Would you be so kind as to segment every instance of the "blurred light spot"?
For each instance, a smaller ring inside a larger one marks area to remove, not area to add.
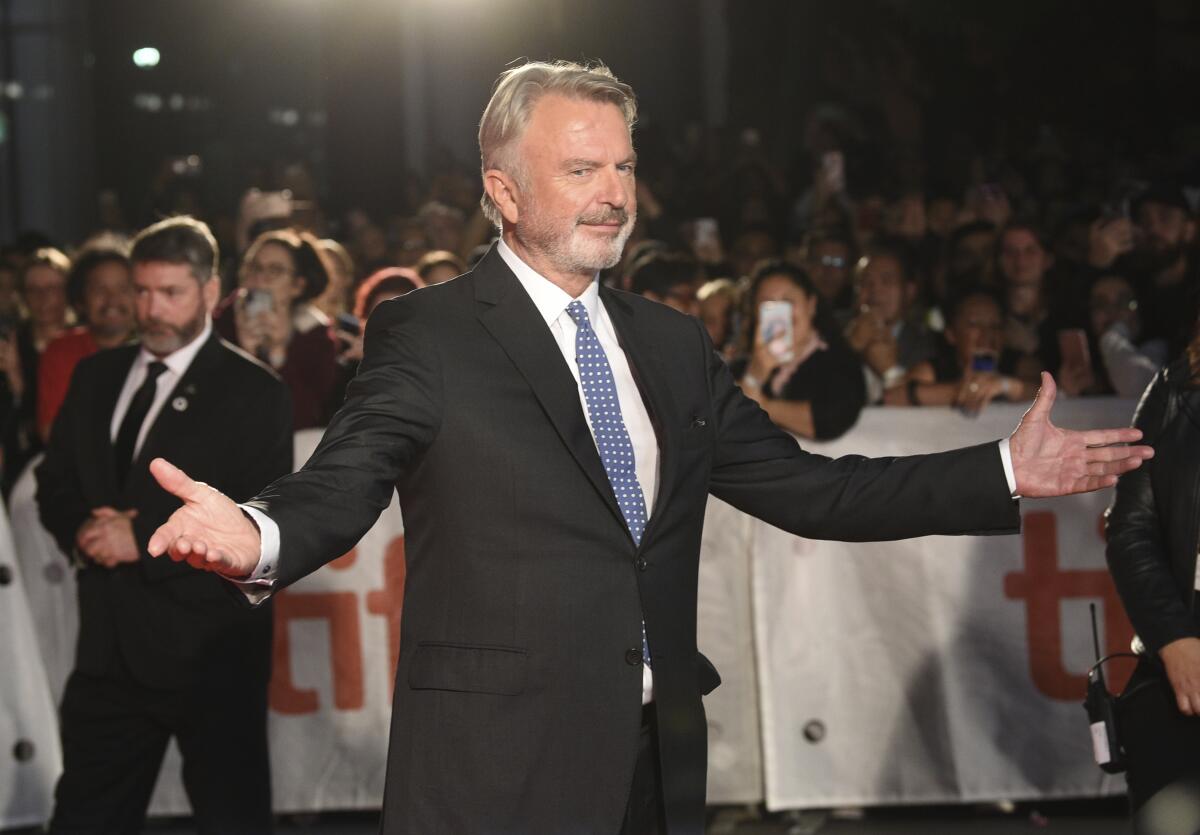
[[[154,67],[158,65],[160,60],[160,53],[155,47],[143,47],[134,51],[132,55],[133,62],[138,68],[146,69]]]
[[[12,81],[3,85],[2,91],[4,95],[11,99],[16,100],[20,99],[24,94],[24,89],[22,84],[16,81]]]

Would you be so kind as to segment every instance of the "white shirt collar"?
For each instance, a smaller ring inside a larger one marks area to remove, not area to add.
[[[161,358],[154,355],[143,346],[139,353],[136,364],[143,367],[147,366],[154,361],[162,361],[176,377],[181,377],[192,363],[196,355],[210,337],[213,329],[211,316],[206,316],[205,324],[200,334],[190,342],[165,357]]]
[[[497,246],[498,253],[512,271],[530,298],[548,326],[558,319],[574,299],[571,295],[555,284],[538,273],[521,259],[501,237]],[[583,304],[591,321],[595,322],[599,306],[599,284],[597,278],[593,280],[578,298]]]

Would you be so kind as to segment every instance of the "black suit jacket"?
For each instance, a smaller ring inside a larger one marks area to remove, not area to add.
[[[664,799],[671,834],[702,832],[707,728],[700,696],[718,680],[696,648],[697,566],[708,494],[803,536],[853,540],[897,538],[931,533],[1010,532],[1019,525],[995,445],[927,457],[831,460],[804,452],[740,392],[698,321],[638,297],[604,288],[601,293],[655,425],[660,451],[660,489],[640,547],[635,547],[621,516],[586,422],[574,379],[548,328],[495,249],[470,274],[381,305],[367,326],[365,358],[343,406],[305,469],[274,484],[255,501],[281,529],[280,582],[291,583],[354,545],[398,489],[406,525],[407,574],[383,816],[385,833],[541,834],[617,832],[625,808],[639,735],[641,692],[641,623],[644,618],[653,660]]]
[[[214,335],[200,349],[155,419],[122,490],[117,483],[110,424],[117,398],[140,347],[133,345],[100,352],[79,362],[53,429],[46,455],[37,470],[39,511],[42,521],[66,554],[74,553],[77,531],[95,507],[137,508],[134,528],[142,560],[110,569],[87,563],[77,574],[81,624],[75,668],[94,675],[108,672],[118,651],[137,679],[155,687],[178,687],[193,682],[214,664],[233,669],[225,674],[245,675],[261,683],[269,674],[271,611],[240,607],[223,580],[166,559],[151,560],[145,548],[150,536],[181,503],[159,487],[147,469],[149,460],[162,455],[197,479],[243,500],[292,469],[291,405],[285,388],[273,372]]]

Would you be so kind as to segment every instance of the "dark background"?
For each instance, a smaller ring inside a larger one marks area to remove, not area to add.
[[[809,2],[505,0],[0,0],[0,240],[32,227],[63,241],[77,240],[105,222],[101,193],[134,226],[154,212],[149,192],[162,187],[169,159],[195,154],[204,166],[196,200],[230,213],[244,187],[269,184],[289,162],[303,162],[331,215],[358,206],[375,212],[402,208],[417,181],[449,168],[475,169],[477,121],[496,74],[517,58],[601,58],[636,89],[641,101],[638,144],[651,177],[656,154],[673,154],[687,132],[704,130],[712,154],[721,155],[748,126],[760,132],[763,147],[782,171],[803,171],[809,114],[830,102],[847,114],[850,187],[953,189],[968,177],[973,158],[1035,147],[1048,123],[1081,155],[1112,163],[1130,155],[1178,168],[1200,142],[1196,90],[1200,75],[1200,4],[1177,0],[1145,2],[893,0]],[[154,69],[135,68],[130,55],[140,46],[155,46],[163,58]],[[1196,181],[1195,171],[1150,172]]]

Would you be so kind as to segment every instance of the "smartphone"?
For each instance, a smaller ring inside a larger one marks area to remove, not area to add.
[[[1058,340],[1062,364],[1080,368],[1090,369],[1092,364],[1086,333],[1082,328],[1058,330]]]
[[[821,159],[821,172],[827,189],[832,193],[841,193],[845,187],[844,155],[841,151],[835,150],[823,153]]]
[[[697,252],[711,251],[719,242],[719,231],[717,219],[709,217],[696,218],[693,228],[694,245]]]
[[[997,356],[991,352],[977,352],[973,354],[971,362],[971,370],[975,372],[995,372],[998,368],[998,363]]]
[[[261,315],[274,313],[275,309],[274,298],[270,291],[259,288],[253,288],[245,291],[242,301],[242,307],[245,314],[252,317]]]
[[[759,305],[759,339],[767,348],[771,355],[781,362],[787,362],[792,359],[794,338],[792,304],[786,301],[765,301]]]

